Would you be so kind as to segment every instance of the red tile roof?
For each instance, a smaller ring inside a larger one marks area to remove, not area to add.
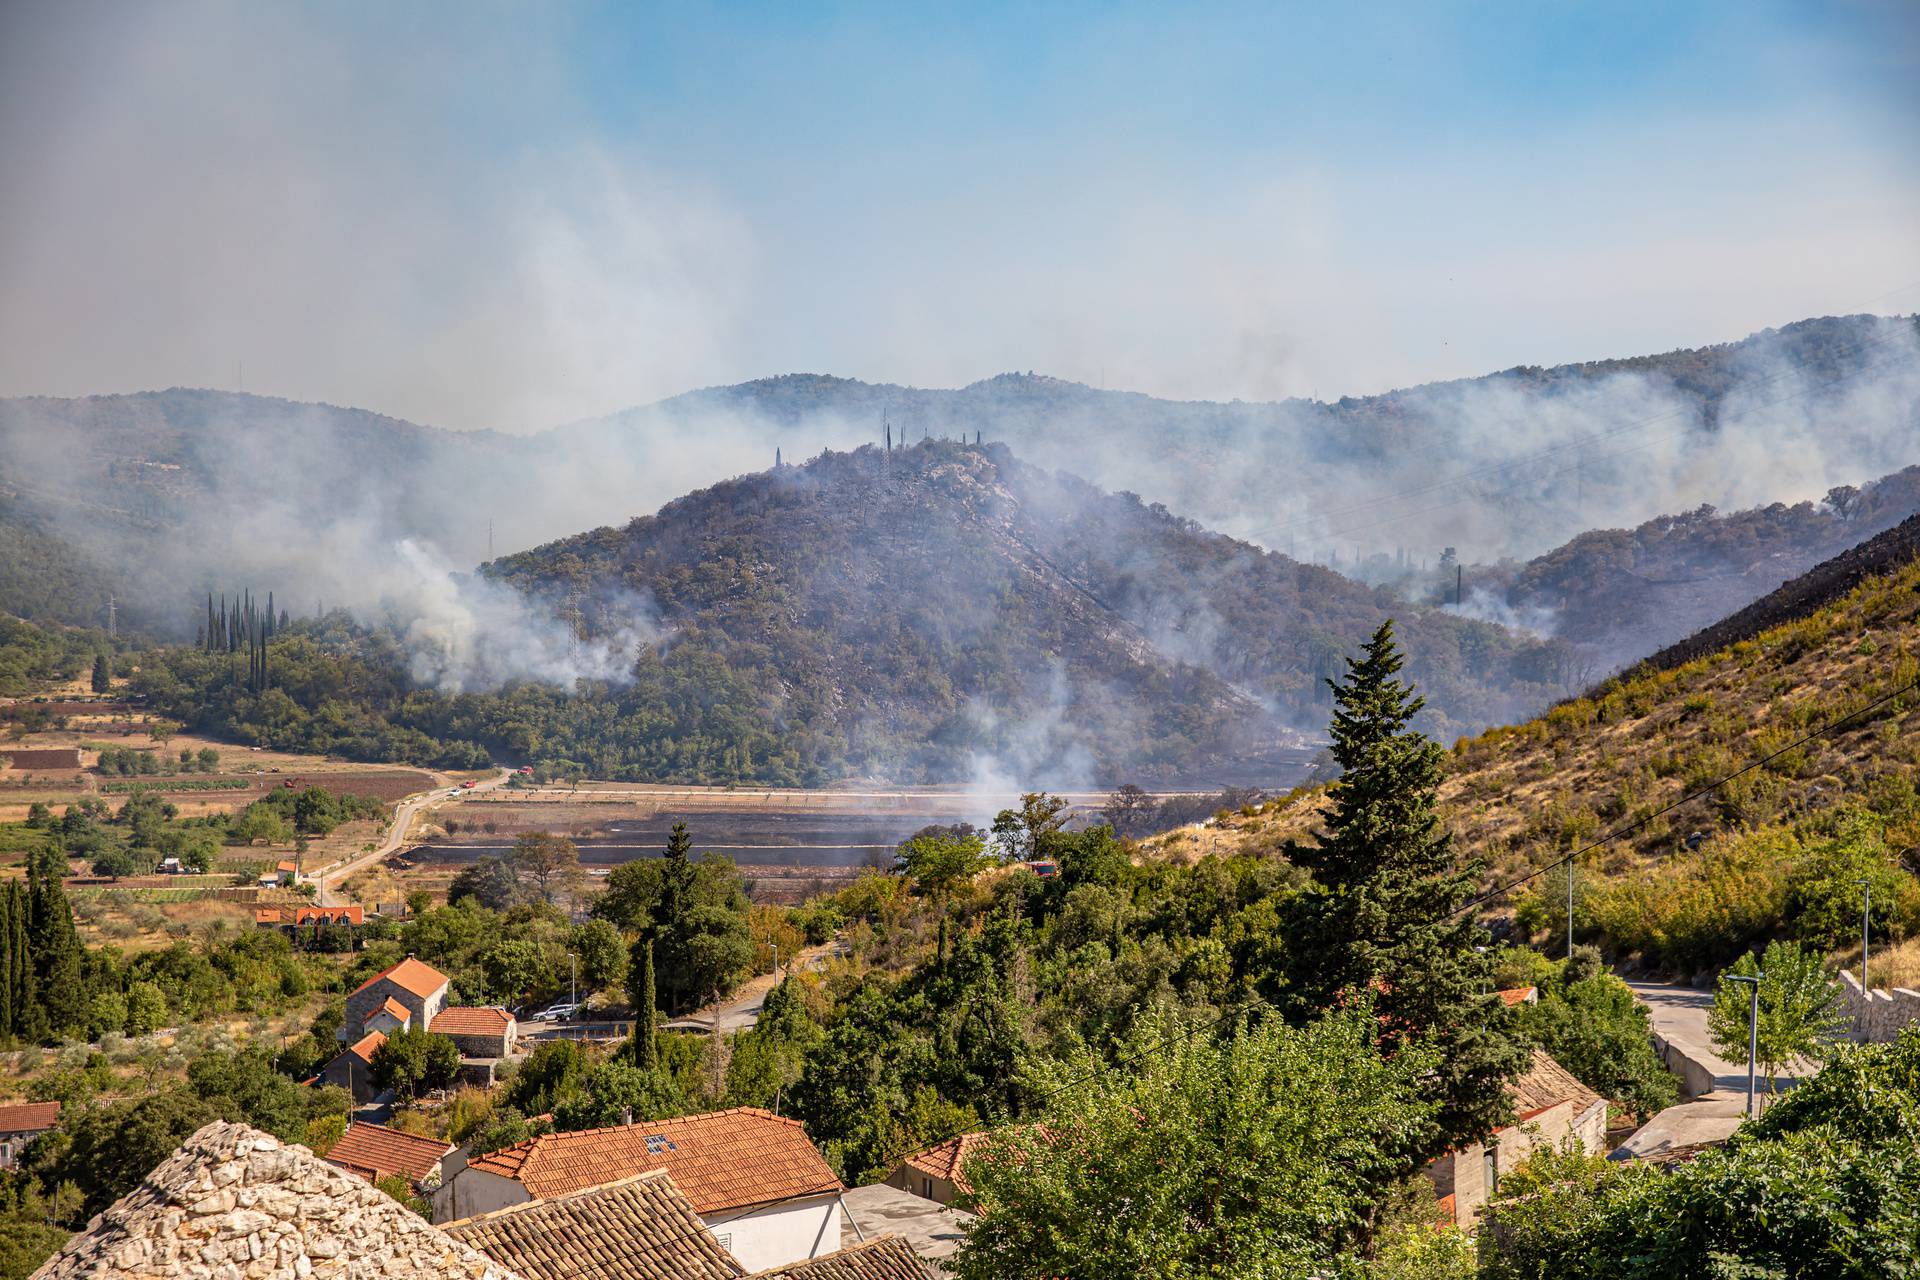
[[[971,1191],[963,1173],[964,1163],[990,1136],[983,1131],[961,1135],[906,1157],[905,1163],[924,1175],[949,1182],[962,1191]]]
[[[0,1132],[36,1132],[51,1128],[58,1120],[63,1105],[57,1101],[0,1105]]]
[[[346,1051],[370,1063],[372,1057],[379,1047],[384,1044],[387,1037],[384,1032],[373,1031],[351,1046]]]
[[[503,1008],[493,1007],[456,1006],[443,1009],[433,1018],[429,1029],[434,1033],[448,1035],[470,1035],[503,1036],[514,1023],[513,1015]]]
[[[396,1174],[402,1174],[415,1182],[425,1178],[454,1147],[442,1140],[418,1136],[376,1124],[356,1122],[349,1125],[342,1136],[329,1150],[325,1158],[330,1163],[373,1181]]]
[[[358,994],[384,979],[389,979],[405,990],[424,999],[430,997],[447,984],[448,979],[430,966],[411,956],[366,980],[350,994]]]
[[[297,863],[293,861],[280,861],[276,867],[276,871],[298,873],[298,867]]]
[[[1505,1005],[1511,1007],[1523,1004],[1537,1003],[1537,988],[1533,986],[1521,988],[1500,990],[1497,994]]]
[[[282,912],[277,908],[258,908],[255,913],[255,925],[270,924],[279,924],[282,920]]]
[[[470,1161],[470,1168],[519,1181],[534,1198],[550,1198],[656,1169],[666,1169],[699,1214],[707,1214],[809,1195],[839,1192],[840,1183],[798,1123],[757,1108],[735,1109],[631,1125],[543,1135]]]
[[[384,1012],[392,1016],[404,1024],[411,1019],[411,1011],[393,997],[389,996],[383,1002],[378,1012]]]
[[[295,922],[300,925],[325,923],[359,925],[364,923],[364,907],[357,905],[332,907],[300,907],[296,914]]]

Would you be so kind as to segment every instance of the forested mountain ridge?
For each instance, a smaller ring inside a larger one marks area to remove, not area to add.
[[[1468,601],[1491,595],[1507,607],[1488,611],[1570,639],[1592,654],[1602,668],[1618,665],[1622,655],[1645,656],[1737,611],[1791,579],[1920,513],[1920,466],[1911,466],[1863,485],[1836,487],[1819,502],[1781,503],[1723,514],[1710,507],[1658,518],[1631,529],[1594,530],[1524,564],[1476,565],[1467,567]]]
[[[1156,507],[1017,462],[1006,448],[934,440],[890,452],[869,447],[727,482],[671,502],[658,513],[499,560],[488,573],[561,609],[579,600],[588,636],[615,631],[627,621],[621,592],[641,594],[656,607],[669,649],[703,644],[756,683],[772,719],[828,726],[870,770],[901,776],[860,743],[874,729],[888,741],[925,744],[890,762],[913,776],[952,776],[954,756],[980,749],[1053,765],[1078,755],[1102,781],[1197,767],[1208,776],[1259,776],[1257,742],[1299,740],[1284,729],[1324,720],[1322,680],[1387,612],[1402,612],[1414,664],[1428,679],[1436,725],[1487,725],[1556,695],[1560,650],[1492,626],[1386,602],[1371,588],[1213,533]]]
[[[1872,877],[1880,927],[1895,939],[1920,936],[1920,882],[1891,869],[1920,842],[1920,615],[1920,540],[1905,526],[1784,586],[1756,606],[1729,644],[1629,671],[1530,720],[1455,742],[1440,799],[1457,844],[1482,861],[1489,885],[1508,885],[1589,845],[1576,870],[1579,930],[1620,957],[1684,973],[1723,963],[1770,936],[1801,936],[1836,948],[1857,935],[1860,877]],[[1156,838],[1149,849],[1184,859],[1204,852],[1282,854],[1290,840],[1314,840],[1325,794],[1312,788],[1283,801]],[[1565,871],[1557,869],[1488,904],[1521,929],[1564,929]],[[1666,813],[1667,806],[1702,789],[1708,793]],[[1853,906],[1828,910],[1836,895]]]
[[[933,435],[1005,442],[1024,460],[1164,505],[1209,527],[1370,582],[1400,582],[1453,546],[1468,565],[1527,560],[1588,530],[1671,516],[1709,502],[1728,510],[1819,496],[1911,465],[1920,427],[1920,344],[1913,319],[1854,316],[1808,320],[1712,347],[1495,374],[1334,401],[1176,402],[1028,374],[1004,374],[951,391],[796,374],[696,392],[593,421],[522,436],[442,430],[354,409],[190,388],[76,399],[0,399],[0,526],[42,545],[44,563],[85,560],[102,570],[67,589],[19,592],[0,581],[0,609],[61,622],[98,625],[106,592],[123,584],[122,616],[158,630],[176,626],[193,600],[238,581],[277,582],[297,603],[372,606],[418,585],[394,570],[396,545],[412,541],[452,569],[630,516],[722,479],[821,451]],[[1623,665],[1671,637],[1608,629],[1615,611],[1661,619],[1673,609],[1614,598],[1582,617],[1577,590],[1569,594],[1566,627],[1601,625],[1601,668]],[[1731,574],[1690,626],[1731,610],[1765,589],[1767,575]],[[1776,541],[1790,569],[1831,549],[1798,547],[1795,539],[1828,535],[1785,522]],[[1554,582],[1523,586],[1522,611],[1546,612]],[[1487,569],[1479,586],[1506,584]]]

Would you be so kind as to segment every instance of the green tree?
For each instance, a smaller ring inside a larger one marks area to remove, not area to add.
[[[1741,956],[1721,977],[1708,1018],[1708,1033],[1717,1051],[1730,1061],[1744,1062],[1748,1055],[1752,1006],[1751,984],[1731,981],[1733,975],[1749,977],[1764,973],[1759,983],[1756,1054],[1757,1068],[1767,1079],[1769,1093],[1777,1092],[1777,1072],[1797,1059],[1822,1060],[1845,1030],[1845,1019],[1838,1007],[1838,994],[1819,954],[1790,942],[1771,942],[1757,962],[1751,950]]]
[[[587,1054],[576,1042],[555,1039],[536,1046],[515,1074],[506,1091],[506,1102],[524,1115],[533,1116],[548,1113],[577,1091],[588,1067]]]
[[[391,1088],[415,1097],[427,1089],[442,1088],[452,1083],[460,1069],[459,1049],[449,1037],[432,1034],[423,1028],[410,1027],[389,1034],[384,1042],[375,1051],[370,1067],[374,1082],[382,1088]]]
[[[632,980],[628,995],[635,1014],[635,1025],[633,1035],[633,1056],[637,1067],[651,1071],[658,1066],[657,997],[652,939],[643,938],[633,943],[633,955],[629,970]]]
[[[125,877],[142,874],[145,869],[128,849],[115,847],[106,850],[92,860],[91,867],[93,874],[115,880]]]
[[[969,885],[988,863],[984,843],[980,838],[921,834],[904,843],[900,848],[903,870],[932,901],[938,918],[937,960],[945,963],[949,905],[954,894]]]
[[[511,866],[517,879],[531,898],[551,905],[558,894],[574,888],[579,874],[578,848],[570,838],[545,832],[528,832],[518,837],[509,856]]]
[[[545,970],[541,948],[533,941],[522,938],[501,941],[486,953],[483,963],[488,991],[497,999],[517,1000],[527,994],[540,980]]]
[[[1010,860],[1030,861],[1046,856],[1046,847],[1049,837],[1063,830],[1071,816],[1069,802],[1059,797],[1042,792],[1023,794],[1019,808],[1000,810],[992,825],[992,833]]]
[[[519,900],[519,888],[512,869],[503,859],[489,857],[481,859],[457,873],[449,887],[448,900],[450,904],[469,898],[490,910],[505,911]]]
[[[1297,1029],[1272,1016],[1223,1039],[1163,1014],[1149,1015],[1119,1047],[1118,1063],[1085,1051],[1040,1073],[1052,1099],[1039,1123],[1000,1130],[966,1169],[977,1218],[957,1259],[962,1280],[1114,1276],[1304,1277],[1332,1265],[1342,1248],[1361,1240],[1377,1204],[1432,1139],[1434,1108],[1419,1097],[1419,1078],[1435,1064],[1431,1050],[1411,1047],[1385,1059],[1375,1047],[1372,1011],[1361,1007]]]
[[[88,1013],[89,995],[84,973],[84,954],[73,924],[71,909],[62,884],[66,859],[55,852],[33,856],[29,867],[28,942],[45,1030],[55,1035],[75,1034],[84,1029]]]
[[[112,665],[107,653],[101,652],[96,655],[92,665],[90,685],[94,694],[105,694],[111,691],[112,673]]]
[[[166,1000],[159,986],[149,981],[137,981],[129,984],[127,996],[126,1034],[134,1036],[145,1035],[160,1029],[165,1023],[167,1012]]]
[[[184,1086],[172,1087],[155,1094],[77,1111],[61,1118],[66,1142],[44,1154],[45,1163],[32,1168],[45,1186],[72,1183],[82,1195],[79,1210],[67,1223],[76,1227],[133,1188],[196,1131],[213,1120],[241,1118],[231,1102],[211,1103]]]
[[[612,1126],[633,1121],[660,1119],[683,1112],[686,1104],[672,1083],[661,1071],[644,1069],[622,1059],[613,1059],[593,1065],[585,1074],[578,1093],[559,1104],[554,1111],[556,1128],[563,1131]]]
[[[621,987],[629,970],[629,954],[618,930],[609,921],[594,919],[577,926],[572,933],[572,949],[578,959],[580,978],[591,991],[615,990]]]
[[[1342,773],[1330,786],[1327,825],[1315,844],[1288,848],[1292,859],[1315,876],[1316,891],[1302,898],[1303,935],[1297,948],[1296,990],[1312,1009],[1371,994],[1377,1001],[1382,1039],[1387,1050],[1425,1040],[1440,1050],[1429,1089],[1439,1105],[1438,1123],[1422,1160],[1489,1134],[1511,1115],[1504,1083],[1525,1068],[1529,1051],[1513,1033],[1513,1016],[1493,993],[1489,939],[1468,907],[1478,883],[1478,863],[1457,856],[1437,810],[1444,751],[1410,725],[1425,703],[1398,676],[1403,664],[1390,621],[1380,626],[1357,659],[1349,659],[1345,681],[1333,681],[1332,753]]]
[[[238,1052],[210,1053],[196,1057],[188,1066],[188,1083],[196,1094],[227,1113],[235,1111],[250,1124],[292,1143],[304,1140],[309,1117],[309,1091],[273,1070],[269,1054],[262,1049]]]
[[[1646,1117],[1677,1101],[1677,1082],[1652,1047],[1649,1015],[1625,982],[1602,968],[1598,951],[1581,946],[1573,960],[1552,965],[1553,974],[1539,984],[1538,1003],[1521,1011],[1521,1029],[1580,1081],[1625,1110]]]

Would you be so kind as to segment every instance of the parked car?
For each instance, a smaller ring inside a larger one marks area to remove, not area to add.
[[[571,1019],[579,1013],[581,1006],[575,1003],[561,1002],[548,1007],[535,1015],[532,1021],[558,1021]]]

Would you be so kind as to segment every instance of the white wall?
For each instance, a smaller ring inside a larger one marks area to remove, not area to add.
[[[839,1250],[843,1218],[837,1196],[829,1195],[806,1200],[791,1201],[745,1214],[716,1213],[704,1219],[708,1227],[748,1272],[754,1272],[803,1260]]]

